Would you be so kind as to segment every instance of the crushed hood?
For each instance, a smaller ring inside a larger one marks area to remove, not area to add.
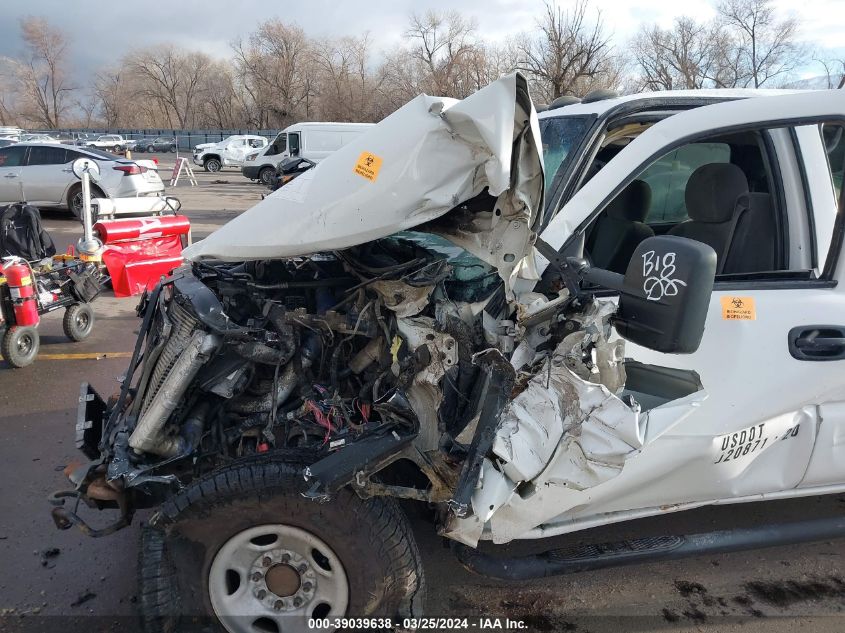
[[[183,253],[190,260],[209,258],[235,261],[299,256],[321,251],[341,249],[375,240],[426,223],[432,223],[428,230],[442,235],[498,269],[506,280],[530,251],[543,210],[543,172],[539,126],[524,77],[516,73],[501,78],[462,101],[421,95],[323,161]]]

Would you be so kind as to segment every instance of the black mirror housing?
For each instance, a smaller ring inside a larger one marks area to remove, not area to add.
[[[685,354],[696,352],[703,334],[716,271],[717,259],[715,251],[708,245],[691,239],[668,235],[647,238],[638,245],[628,265],[620,291],[619,307],[613,324],[622,337],[638,345],[664,353]]]

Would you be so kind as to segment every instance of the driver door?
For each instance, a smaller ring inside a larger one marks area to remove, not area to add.
[[[621,475],[590,492],[590,504],[580,511],[583,515],[690,504],[833,492],[845,489],[845,450],[836,439],[845,435],[845,343],[845,309],[845,258],[839,257],[840,243],[832,235],[841,233],[833,185],[838,168],[829,166],[819,124],[845,120],[845,92],[832,92],[749,99],[697,108],[660,121],[629,144],[581,189],[551,221],[541,237],[557,250],[570,250],[597,217],[634,179],[660,173],[661,161],[687,144],[751,130],[767,134],[777,190],[772,192],[782,217],[785,269],[718,277],[712,294],[704,335],[698,350],[690,355],[667,355],[627,343],[625,356],[647,364],[697,371],[708,397],[692,414],[673,425],[661,424],[660,417],[647,421],[646,444],[640,454],[628,460]],[[739,248],[754,248],[759,237],[751,234]],[[826,345],[812,342],[818,338],[829,340]]]

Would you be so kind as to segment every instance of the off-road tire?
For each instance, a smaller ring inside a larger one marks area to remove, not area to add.
[[[273,177],[275,173],[275,168],[269,167],[265,167],[260,170],[258,179],[261,184],[269,187],[272,183]]]
[[[76,218],[81,221],[82,217],[82,197],[81,199],[82,186],[79,182],[70,187],[67,196],[67,207]],[[100,188],[93,185],[91,187],[91,194],[92,198],[104,198],[106,197]],[[92,208],[92,224],[96,222]],[[78,195],[78,206],[76,199]]]
[[[210,158],[205,160],[203,164],[204,170],[208,172],[213,173],[219,172],[222,168],[222,164],[220,160],[215,158]]]
[[[79,342],[86,339],[90,334],[93,328],[94,322],[94,313],[90,305],[86,303],[78,303],[70,306],[66,309],[63,319],[63,329],[66,336],[73,341]]]
[[[163,504],[142,534],[139,564],[139,600],[143,626],[145,633],[170,633],[174,631],[223,631],[210,604],[207,582],[210,567],[216,553],[227,540],[249,527],[269,523],[282,523],[307,530],[325,541],[340,559],[348,577],[350,591],[348,613],[349,617],[419,617],[422,613],[425,590],[421,558],[407,518],[392,498],[361,499],[350,490],[343,490],[326,503],[311,501],[300,494],[305,488],[300,468],[263,457],[242,460],[195,482]]]
[[[39,333],[36,328],[27,326],[8,326],[0,343],[0,352],[8,364],[14,368],[21,368],[29,365],[36,359],[40,345]]]

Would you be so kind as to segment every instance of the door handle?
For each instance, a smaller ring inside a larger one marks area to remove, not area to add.
[[[5,178],[16,178],[19,176],[16,174],[11,173],[5,175]]]
[[[789,353],[798,360],[813,361],[845,360],[845,326],[829,325],[810,325],[796,327],[790,330],[788,337]]]
[[[63,171],[61,172],[71,173],[74,171],[70,168],[65,168],[61,170]]]

